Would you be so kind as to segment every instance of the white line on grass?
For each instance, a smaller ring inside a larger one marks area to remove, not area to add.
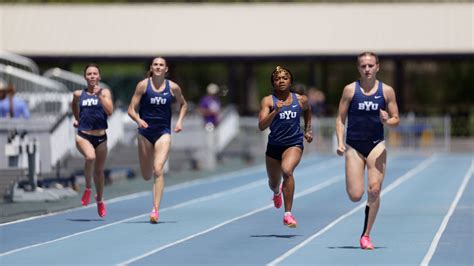
[[[322,229],[311,236],[302,242],[267,264],[267,266],[271,266],[276,265],[284,260],[306,245],[313,240],[319,236],[323,234],[333,227],[338,223],[353,214],[357,211],[361,209],[366,206],[366,202],[362,203],[355,208],[339,217],[335,220]],[[397,179],[393,182],[385,189],[381,192],[381,197],[397,187],[401,184],[414,176],[424,169],[430,164],[434,161],[436,156],[431,156],[416,167],[410,170],[402,176]]]
[[[472,160],[471,165],[469,169],[464,177],[462,182],[452,203],[451,204],[449,209],[442,222],[440,227],[437,232],[421,264],[423,266],[427,266],[430,262],[439,242],[441,237],[444,232],[451,217],[458,203],[462,196],[469,181],[473,174],[474,170],[474,160]]]

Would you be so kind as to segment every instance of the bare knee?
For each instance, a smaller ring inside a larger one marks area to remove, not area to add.
[[[374,202],[378,200],[380,196],[380,186],[376,185],[374,186],[369,186],[368,191],[368,201],[370,202]]]
[[[94,162],[96,158],[95,154],[91,154],[93,155],[86,155],[85,158],[86,163],[94,163]]]
[[[94,174],[96,177],[100,177],[104,175],[104,173],[103,169],[96,169],[94,170]]]
[[[362,189],[347,189],[348,195],[351,201],[356,202],[360,201],[362,199],[364,192],[364,190]]]
[[[163,176],[163,166],[157,166],[155,167],[154,168],[154,176],[155,178],[159,178]]]
[[[284,179],[294,178],[293,177],[293,170],[289,169],[282,168],[282,175]]]
[[[143,179],[148,180],[146,181],[150,180],[153,175],[152,171],[147,171],[143,169],[141,170]]]
[[[354,202],[358,202],[362,199],[362,195],[354,194],[349,194],[349,196],[350,200]]]
[[[268,184],[271,190],[276,191],[279,189],[280,183],[280,177],[277,178],[279,179],[275,178],[269,178],[268,180]]]

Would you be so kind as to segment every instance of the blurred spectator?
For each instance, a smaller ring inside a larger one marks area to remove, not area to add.
[[[15,97],[16,89],[15,85],[11,84],[7,85],[5,81],[0,79],[0,117],[24,118],[29,118],[30,114],[27,103],[23,100],[16,96]]]
[[[8,87],[6,83],[3,79],[0,79],[0,101],[6,98],[6,94],[7,88]],[[0,113],[0,116],[3,117],[3,113]],[[1,109],[0,111],[2,111]]]
[[[218,97],[219,90],[219,86],[211,82],[207,87],[207,95],[201,98],[199,105],[199,110],[202,116],[203,116],[204,124],[210,123],[216,127],[219,123],[219,118],[221,106],[220,101]]]
[[[313,116],[320,117],[324,116],[326,113],[325,94],[320,90],[314,87],[313,87],[308,90],[308,99],[311,106],[311,109]]]
[[[306,95],[306,87],[305,85],[300,83],[297,83],[293,85],[290,89],[290,91],[301,95]]]

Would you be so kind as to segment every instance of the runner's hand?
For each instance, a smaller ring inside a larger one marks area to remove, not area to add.
[[[385,110],[381,109],[378,111],[380,111],[379,114],[381,122],[385,124],[389,118],[389,116],[387,112]]]
[[[339,145],[337,149],[337,153],[339,156],[343,156],[346,150],[346,149],[345,145]]]
[[[137,124],[140,129],[141,128],[148,128],[149,126],[144,120],[140,119],[137,121]]]
[[[308,143],[311,143],[313,140],[312,131],[306,131],[304,135],[304,137]]]

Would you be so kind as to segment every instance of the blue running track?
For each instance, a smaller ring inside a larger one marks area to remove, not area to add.
[[[345,191],[343,158],[329,155],[307,155],[295,171],[296,185],[293,213],[299,224],[295,230],[282,225],[283,209],[275,209],[271,200],[272,194],[268,187],[265,169],[263,165],[219,175],[166,188],[160,212],[160,222],[154,225],[147,222],[151,204],[151,192],[143,192],[106,201],[107,217],[99,218],[94,204],[58,213],[21,220],[0,225],[0,265],[233,265],[464,265],[473,265],[473,188],[474,156],[465,154],[390,154],[382,194],[381,207],[371,235],[376,248],[373,252],[359,249],[359,238],[363,227],[365,200],[355,203],[349,200]]]

